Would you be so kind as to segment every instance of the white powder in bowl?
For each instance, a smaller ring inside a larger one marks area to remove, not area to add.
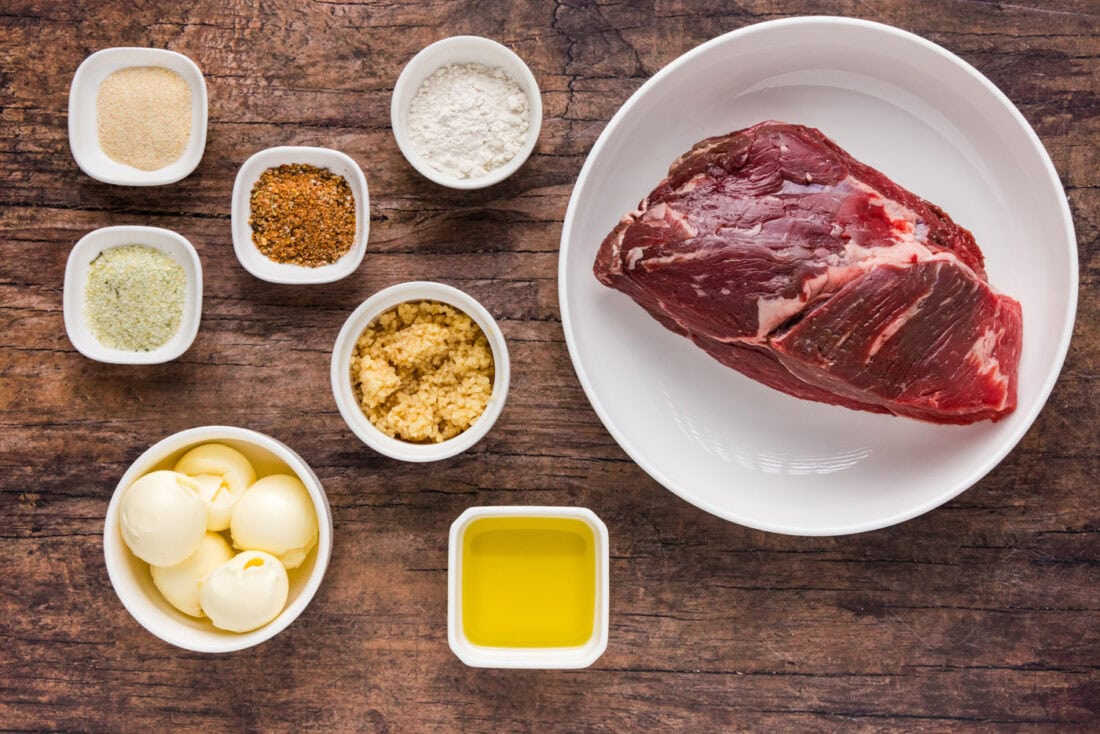
[[[419,155],[436,170],[459,179],[479,178],[513,159],[526,142],[530,125],[528,96],[514,78],[500,68],[492,68],[479,64],[455,64],[439,68],[421,86],[411,104],[408,117],[410,138]]]
[[[191,134],[192,94],[188,83],[175,71],[162,67],[127,67],[114,72],[103,81],[97,92],[96,105],[97,134],[100,146],[110,159],[139,169],[149,171],[161,169],[181,157],[185,151]]]

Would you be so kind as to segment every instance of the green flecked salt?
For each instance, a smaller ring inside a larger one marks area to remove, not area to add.
[[[109,248],[98,255],[90,264],[85,290],[84,315],[91,333],[103,346],[128,351],[150,351],[167,343],[179,331],[184,305],[186,278],[183,268],[165,253],[144,245],[132,244]]]

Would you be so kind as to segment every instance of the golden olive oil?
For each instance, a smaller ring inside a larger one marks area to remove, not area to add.
[[[596,591],[596,555],[594,534],[589,525],[579,519],[544,517],[484,517],[472,521],[465,530],[462,549],[461,590],[462,624],[467,640],[478,645],[500,647],[566,647],[583,645],[591,638],[594,630]]]

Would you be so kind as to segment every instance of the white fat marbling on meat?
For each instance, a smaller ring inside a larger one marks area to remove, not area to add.
[[[667,206],[664,202],[659,202],[648,210],[641,219],[647,222],[653,222],[653,220],[658,220],[657,224],[664,219]]]
[[[702,147],[696,147],[680,156],[674,161],[669,170],[674,170],[680,167],[684,161],[699,156],[704,156],[711,150],[727,142],[727,137],[720,136],[713,139],[713,141]]]
[[[902,327],[922,310],[924,303],[931,293],[931,289],[927,289],[921,296],[896,318],[892,321],[877,335],[868,352],[864,364],[868,363],[880,350],[885,343],[900,331]]]
[[[758,322],[758,330],[755,338],[746,339],[745,341],[760,343],[767,341],[767,336],[777,327],[792,316],[798,313],[804,308],[806,301],[800,296],[789,298],[761,298],[757,300],[758,312],[757,316]]]
[[[750,228],[740,228],[733,226],[721,226],[718,231],[725,233],[732,233],[740,236],[749,237],[755,237],[762,232],[762,222],[758,221]]]
[[[908,267],[919,262],[934,261],[953,262],[967,271],[972,272],[952,251],[933,252],[911,232],[896,232],[891,245],[879,245],[864,247],[854,239],[846,243],[842,252],[826,258],[828,264],[823,273],[803,281],[801,295],[789,298],[762,298],[758,300],[758,326],[756,341],[762,341],[778,326],[803,310],[805,304],[824,294],[834,293],[851,281],[875,268],[885,265]]]
[[[658,228],[669,228],[680,233],[684,239],[689,239],[698,235],[698,229],[685,214],[662,202],[657,204],[647,211],[640,220],[648,226]]]
[[[693,176],[680,186],[674,193],[678,195],[683,195],[694,191],[700,184],[704,180],[709,178],[706,173],[700,173]]]
[[[611,245],[610,256],[610,268],[611,272],[621,272],[620,260],[621,256],[621,246],[629,226],[641,218],[646,212],[649,205],[648,197],[640,202],[637,208],[623,215],[617,227],[617,234]],[[630,264],[628,268],[633,269],[633,264]]]
[[[1004,391],[1002,399],[996,409],[1003,409],[1007,401],[1008,391],[1008,376],[1003,373],[998,359],[993,356],[996,348],[1003,335],[1003,330],[987,327],[966,355],[966,359],[975,366],[979,374],[986,376],[1000,389]]]
[[[643,266],[649,271],[674,263],[685,262],[705,257],[711,256],[713,254],[705,249],[697,249],[686,252],[679,252],[664,256],[658,257],[647,258],[642,261]]]

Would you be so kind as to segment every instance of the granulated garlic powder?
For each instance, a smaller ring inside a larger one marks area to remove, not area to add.
[[[120,163],[148,171],[161,169],[180,158],[186,149],[191,133],[192,92],[186,81],[178,73],[163,67],[130,67],[118,70],[107,77],[99,87],[96,100],[96,117],[99,145],[110,158]]]

